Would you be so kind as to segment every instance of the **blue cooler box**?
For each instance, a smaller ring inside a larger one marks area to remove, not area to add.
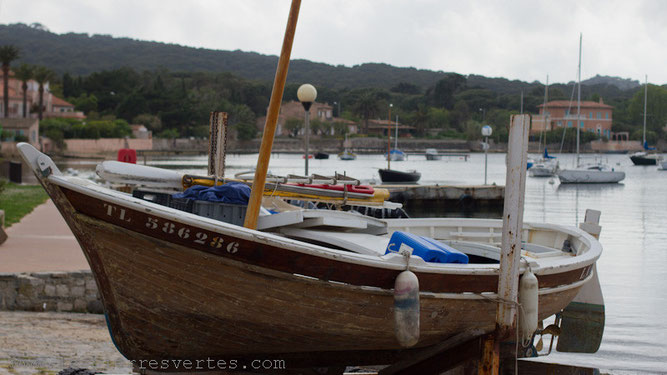
[[[413,254],[420,257],[428,262],[445,263],[453,263],[468,264],[468,256],[465,254],[451,247],[430,238],[400,231],[396,231],[392,235],[385,254],[392,252],[398,252],[402,244],[405,244],[413,249]]]

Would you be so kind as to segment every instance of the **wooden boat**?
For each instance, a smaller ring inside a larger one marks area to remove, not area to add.
[[[405,183],[414,183],[418,181],[421,177],[421,173],[416,171],[401,171],[390,169],[379,169],[379,174],[382,182]]]
[[[322,152],[318,152],[314,154],[314,158],[320,160],[329,159],[329,154],[327,153]]]
[[[271,215],[254,230],[198,216],[142,200],[80,178],[63,175],[50,158],[24,142],[17,147],[59,210],[81,246],[95,277],[113,338],[118,350],[129,360],[180,360],[281,358],[291,367],[326,367],[359,364],[387,364],[422,352],[465,331],[490,332],[495,328],[502,221],[473,219],[401,219],[379,220],[347,213],[300,211],[291,214],[296,225],[275,225],[280,216]],[[523,224],[522,274],[529,266],[539,282],[539,319],[561,311],[593,276],[592,270],[602,250],[598,241],[581,229],[542,224]],[[420,334],[418,343],[411,349],[402,348],[394,334],[394,279],[408,266],[419,279]],[[414,255],[407,266],[403,255],[385,252],[390,235],[399,231],[428,236],[468,254],[470,264],[427,263]]]

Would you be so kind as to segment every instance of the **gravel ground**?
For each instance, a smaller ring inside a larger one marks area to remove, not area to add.
[[[83,314],[73,313],[0,311],[0,375],[37,374],[56,374],[67,367],[82,368],[116,374],[130,374],[132,369],[130,362],[119,353],[112,342],[103,315]]]

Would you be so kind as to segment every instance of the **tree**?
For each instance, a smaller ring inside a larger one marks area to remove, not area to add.
[[[288,130],[290,138],[291,137],[295,137],[297,136],[304,125],[302,120],[294,118],[291,118],[286,121],[284,127],[287,131]]]
[[[27,82],[33,78],[34,71],[34,67],[30,65],[26,64],[22,64],[15,70],[15,74],[16,78],[22,82],[23,100],[22,105],[23,103],[23,117],[26,118],[28,114],[27,107],[27,89],[28,87]]]
[[[379,107],[378,102],[377,93],[371,91],[367,91],[361,95],[356,104],[355,111],[363,120],[363,133],[368,135],[368,122],[370,118],[376,115],[379,111]]]
[[[19,50],[16,46],[10,45],[7,45],[0,47],[0,60],[2,64],[3,78],[4,89],[3,90],[4,112],[4,117],[7,118],[9,113],[9,92],[8,88],[9,74],[9,70],[11,62],[19,58]]]
[[[38,117],[41,122],[43,115],[43,110],[44,110],[43,106],[44,84],[53,79],[55,76],[54,72],[47,68],[42,66],[35,67],[34,78],[39,85],[38,91],[39,95]]]
[[[154,132],[156,132],[162,128],[162,124],[160,118],[151,114],[145,113],[137,116],[131,121],[135,124],[139,124],[143,125],[148,129]]]
[[[451,73],[446,75],[446,77],[438,81],[432,91],[432,101],[435,106],[439,107],[443,107],[447,109],[452,109],[455,104],[455,100],[454,95],[461,89],[465,87],[467,81],[465,76],[453,73]]]

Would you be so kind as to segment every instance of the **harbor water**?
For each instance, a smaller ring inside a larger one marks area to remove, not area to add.
[[[527,178],[524,219],[530,222],[543,222],[575,226],[583,221],[586,208],[602,211],[600,222],[602,229],[600,240],[604,250],[597,267],[605,301],[606,317],[604,336],[601,347],[596,354],[573,354],[552,352],[545,361],[601,368],[603,372],[615,374],[652,373],[667,373],[667,320],[663,314],[667,309],[667,290],[663,283],[667,282],[667,171],[659,170],[657,166],[643,167],[633,166],[627,155],[610,155],[603,158],[616,169],[625,171],[626,179],[618,184],[584,185],[561,185],[557,178]],[[417,170],[423,174],[419,184],[462,185],[481,185],[484,181],[484,154],[472,154],[467,161],[460,157],[445,158],[435,161],[427,161],[423,155],[408,156],[408,160],[391,164],[392,169],[405,170]],[[381,155],[359,155],[355,161],[340,161],[333,154],[329,160],[309,160],[309,173],[330,175],[336,172],[360,179],[366,183],[379,183],[378,168],[386,168],[387,163]],[[269,169],[274,175],[303,174],[305,161],[300,154],[273,154]],[[193,174],[205,174],[207,161],[205,157],[151,160],[148,165],[166,167]],[[236,173],[253,169],[257,159],[256,155],[226,155],[226,177],[233,177]],[[506,171],[504,154],[488,154],[488,184],[504,185]],[[574,155],[557,155],[561,167],[572,167]],[[439,212],[427,212],[412,216],[438,216]],[[77,170],[84,165],[67,164]],[[500,213],[489,215],[499,217]]]

